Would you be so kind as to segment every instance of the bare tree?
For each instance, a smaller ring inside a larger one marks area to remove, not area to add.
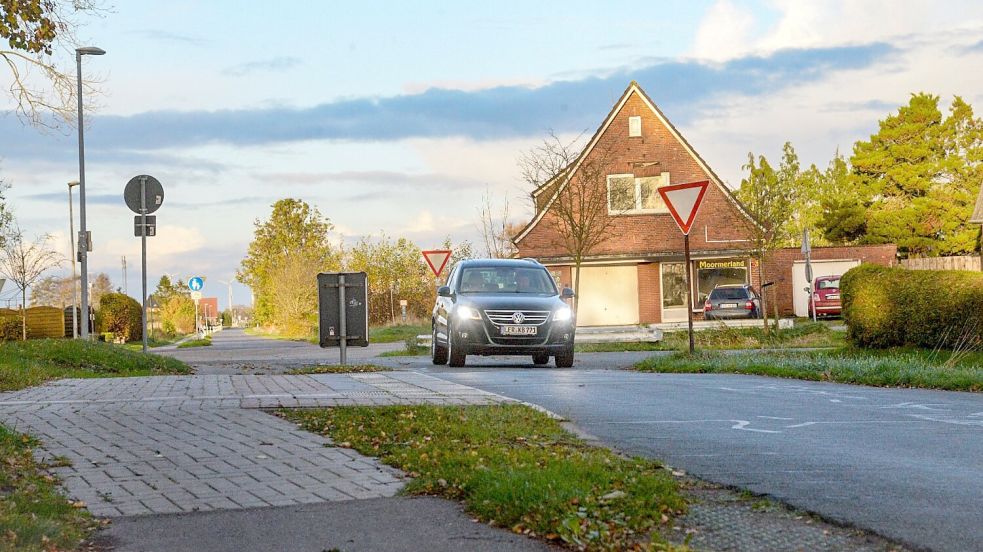
[[[21,292],[22,332],[23,340],[27,339],[26,315],[27,295],[27,289],[40,278],[43,273],[50,269],[58,266],[61,262],[61,256],[49,247],[50,236],[46,234],[37,237],[32,241],[25,241],[23,233],[19,227],[15,225],[5,239],[3,245],[0,249],[0,272],[13,282]]]
[[[518,161],[524,181],[535,189],[544,188],[540,196],[547,198],[543,204],[536,204],[537,211],[546,210],[542,220],[552,230],[555,237],[553,245],[566,251],[574,263],[575,312],[579,301],[580,275],[582,263],[608,238],[607,234],[614,220],[608,213],[607,176],[610,172],[611,154],[607,149],[596,145],[590,152],[578,147],[579,138],[569,143],[562,140],[551,131],[543,142],[526,153]]]
[[[74,123],[76,111],[77,77],[71,65],[66,69],[59,59],[71,59],[78,44],[75,34],[81,15],[99,13],[98,0],[26,0],[0,3],[0,38],[6,41],[6,48],[0,46],[0,67],[6,67],[11,81],[8,91],[16,106],[16,111],[21,118],[37,127],[54,127],[62,123]],[[94,91],[92,79],[82,83],[87,91],[85,96],[91,98]]]
[[[513,258],[518,250],[512,240],[517,230],[515,223],[510,222],[510,211],[508,199],[504,200],[501,212],[496,213],[492,203],[492,196],[490,191],[486,189],[480,211],[480,222],[486,256],[490,258]]]

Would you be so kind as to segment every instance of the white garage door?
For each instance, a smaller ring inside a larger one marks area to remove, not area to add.
[[[808,284],[805,274],[805,261],[794,261],[792,269],[793,302],[795,315],[802,317],[808,316]],[[814,278],[825,276],[842,275],[851,268],[859,265],[861,261],[854,259],[846,260],[833,260],[811,261]]]
[[[580,291],[578,303],[577,326],[627,325],[638,324],[639,316],[637,266],[624,266],[582,267]]]

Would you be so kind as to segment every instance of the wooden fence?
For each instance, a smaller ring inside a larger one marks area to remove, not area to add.
[[[981,258],[978,254],[971,256],[958,256],[914,258],[902,259],[899,264],[905,268],[916,270],[956,270],[981,271]]]
[[[38,307],[31,307],[26,310],[27,333],[29,338],[60,338],[65,336],[64,311],[56,307],[40,306]],[[5,319],[12,318],[20,323],[21,317],[21,310],[0,308],[0,317]]]

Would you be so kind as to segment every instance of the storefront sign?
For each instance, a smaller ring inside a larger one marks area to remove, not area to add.
[[[713,269],[736,268],[747,268],[747,261],[740,259],[712,259],[710,260],[699,260],[697,266],[698,269]]]

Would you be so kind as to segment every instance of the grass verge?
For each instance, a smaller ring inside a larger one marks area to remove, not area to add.
[[[793,351],[729,354],[701,351],[692,356],[687,353],[677,353],[664,357],[652,357],[635,364],[637,370],[649,372],[680,373],[726,373],[749,374],[819,381],[826,381],[886,387],[924,388],[959,391],[983,391],[983,354],[965,355],[949,363],[949,355],[920,350],[896,350],[876,351],[842,348],[830,351],[797,352]]]
[[[148,338],[148,348],[155,348],[173,344],[185,336],[180,335],[176,336],[163,338]],[[138,340],[125,343],[121,347],[134,351],[142,351],[142,341]]]
[[[812,348],[841,347],[846,344],[846,331],[834,330],[827,324],[820,322],[799,322],[792,328],[784,330],[772,330],[767,337],[761,327],[741,328],[723,327],[693,332],[696,348],[715,350],[767,348]],[[665,332],[662,342],[643,342],[580,344],[576,346],[576,352],[605,352],[675,350],[682,351],[688,349],[688,335],[686,331]]]
[[[320,374],[353,373],[365,373],[391,371],[392,369],[388,367],[369,364],[358,364],[354,365],[321,365],[307,366],[302,368],[290,370],[286,372],[289,375]]]
[[[4,427],[0,426],[0,479],[0,550],[37,551],[72,550],[77,548],[98,523],[89,516],[82,503],[73,503],[59,492],[56,479],[44,472],[44,466],[35,461],[31,450],[39,445],[32,437],[13,432]]]
[[[606,449],[589,446],[560,427],[558,422],[529,407],[518,405],[473,407],[407,406],[390,407],[348,407],[308,410],[282,410],[278,413],[310,431],[330,436],[334,441],[408,472],[413,478],[405,488],[408,493],[440,496],[464,501],[470,513],[484,522],[580,548],[595,550],[629,549],[639,543],[651,549],[669,549],[657,530],[686,508],[675,481],[657,462],[640,458],[624,459]]]
[[[432,333],[429,325],[418,325],[407,324],[403,325],[397,325],[374,327],[370,328],[370,343],[390,343],[404,341],[410,338],[414,338],[419,335],[428,334]]]
[[[207,346],[212,346],[212,341],[211,336],[207,336],[200,339],[193,339],[180,343],[176,348],[191,348]]]
[[[51,379],[66,378],[140,376],[190,373],[191,369],[184,363],[172,358],[135,352],[111,344],[64,339],[41,339],[0,343],[0,391],[14,390],[40,384]]]

